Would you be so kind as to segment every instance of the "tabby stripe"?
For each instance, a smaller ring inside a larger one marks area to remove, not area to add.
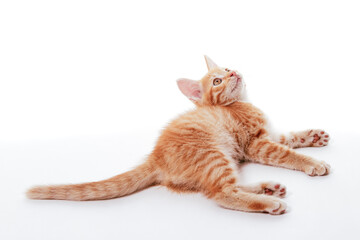
[[[279,158],[279,159],[283,159],[287,157],[291,152],[291,151],[287,149],[284,154],[280,157]]]
[[[279,149],[278,148],[276,145],[269,145],[271,146],[267,149],[265,157],[266,159],[270,158],[270,155]]]
[[[256,153],[254,154],[257,156],[265,145],[269,143],[267,142],[262,142],[258,143],[255,147],[258,149]]]
[[[217,100],[217,94],[218,93],[214,92],[212,97],[213,101],[212,103],[214,104],[214,105],[218,103]]]
[[[214,160],[218,160],[223,158],[224,156],[221,154],[212,154],[209,158],[210,153],[205,155],[207,157],[202,158],[199,160],[195,162],[195,168],[193,164],[190,165],[186,168],[194,168],[195,171],[204,171],[202,170],[208,166],[208,165],[213,163],[217,161]],[[222,161],[226,161],[227,164],[229,162],[225,159]]]
[[[214,103],[213,94],[213,88],[210,88],[210,95],[209,93],[210,97],[210,101],[212,104],[216,104]]]
[[[220,180],[232,174],[233,170],[230,168],[228,168],[224,170],[223,174],[219,176],[219,177],[214,180],[213,184],[215,185],[219,185]]]
[[[199,171],[200,172],[203,174],[209,171],[209,169],[216,165],[216,164],[223,163],[229,164],[229,161],[225,159],[217,158],[211,161],[204,164],[203,164],[197,168]]]
[[[201,158],[200,159],[196,161],[196,164],[200,163],[206,161],[204,160],[213,161],[215,159],[223,158],[224,156],[223,154],[215,151],[211,152],[208,153],[210,154],[203,154],[206,156],[201,156]]]
[[[216,103],[219,103],[220,102],[220,98],[222,91],[223,93],[223,88],[221,91],[217,93],[216,98]]]
[[[228,163],[223,162],[219,162],[221,163],[218,163],[210,168],[210,169],[207,173],[205,177],[205,182],[207,182],[207,181],[210,177],[214,171],[214,170],[218,170],[220,168],[228,165]]]
[[[279,156],[278,163],[281,164],[287,161],[286,158],[287,157],[290,155],[291,151],[290,150],[286,150],[286,151],[280,158]]]

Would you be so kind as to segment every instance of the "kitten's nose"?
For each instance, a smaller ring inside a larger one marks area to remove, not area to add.
[[[232,72],[231,74],[230,72],[230,77],[236,76],[238,75],[234,72]]]

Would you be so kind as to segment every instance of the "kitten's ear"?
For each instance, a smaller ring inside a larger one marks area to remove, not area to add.
[[[202,99],[202,94],[203,94],[200,82],[184,78],[182,78],[177,80],[177,84],[181,92],[187,97],[191,100],[197,102]]]
[[[214,68],[218,68],[217,64],[207,56],[205,55],[204,55],[208,70],[209,71],[213,70]]]

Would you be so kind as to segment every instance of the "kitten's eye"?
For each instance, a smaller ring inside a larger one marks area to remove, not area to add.
[[[225,71],[230,72],[230,69],[226,68],[225,67]]]
[[[213,85],[216,86],[222,83],[222,79],[218,78],[215,78],[213,81]]]

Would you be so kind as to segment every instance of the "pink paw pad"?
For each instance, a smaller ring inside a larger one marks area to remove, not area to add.
[[[317,135],[319,134],[316,134],[313,136],[314,138],[312,142],[315,143],[321,138]]]
[[[265,188],[265,194],[269,195],[273,195],[273,191],[271,189]]]

